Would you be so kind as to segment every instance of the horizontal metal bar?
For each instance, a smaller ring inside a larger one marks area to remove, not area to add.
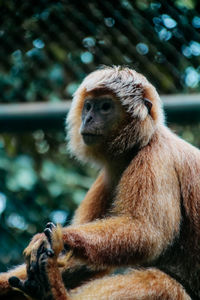
[[[0,132],[9,132],[30,131],[40,129],[46,130],[50,130],[54,129],[59,130],[64,128],[65,118],[70,106],[71,102],[69,99],[68,101],[56,102],[57,103],[43,102],[29,103],[7,104],[0,104]],[[164,107],[168,123],[174,122],[179,123],[193,123],[200,122],[200,94],[186,95],[182,95],[165,95],[161,96],[164,104]]]
[[[191,124],[200,122],[200,94],[182,95],[184,94],[178,94],[174,95],[165,95],[161,96],[162,101],[163,100],[167,123],[168,123]]]
[[[31,131],[39,129],[48,130],[56,129],[57,130],[64,128],[65,121],[66,115],[69,109],[71,101],[65,101],[61,102],[51,103],[47,102],[25,103],[11,104],[0,104],[0,132],[14,132]]]

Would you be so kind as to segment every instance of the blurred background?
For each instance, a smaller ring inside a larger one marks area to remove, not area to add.
[[[93,181],[97,171],[89,166],[82,166],[67,154],[65,136],[65,116],[73,93],[86,75],[101,65],[121,64],[129,66],[144,74],[156,87],[164,100],[170,98],[171,111],[166,104],[167,123],[178,135],[200,148],[200,0],[153,1],[141,0],[90,1],[56,1],[44,0],[32,1],[12,0],[6,1],[0,0],[0,271],[5,271],[9,267],[22,261],[22,251],[34,234],[42,230],[49,220],[67,225],[72,217],[74,210],[81,201]],[[181,99],[178,109],[174,110],[173,105],[177,98]],[[195,103],[195,109],[189,106]],[[190,104],[184,108],[185,103]],[[45,106],[40,106],[42,101]]]

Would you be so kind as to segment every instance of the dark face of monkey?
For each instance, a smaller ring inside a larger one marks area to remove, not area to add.
[[[107,96],[103,96],[101,97],[94,97],[85,99],[83,108],[82,113],[82,122],[80,130],[84,143],[89,146],[96,145],[102,143],[109,134],[113,128],[117,126],[121,119],[122,112],[119,106],[111,97]]]

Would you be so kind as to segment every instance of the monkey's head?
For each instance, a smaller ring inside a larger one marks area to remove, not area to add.
[[[155,89],[144,76],[129,68],[113,67],[106,67],[106,68],[98,70],[88,75],[84,80],[76,92],[73,99],[71,108],[67,117],[69,144],[69,149],[81,159],[85,161],[92,159],[102,162],[109,158],[124,155],[136,147],[140,148],[147,145],[156,129],[162,123],[164,118],[159,96]]]

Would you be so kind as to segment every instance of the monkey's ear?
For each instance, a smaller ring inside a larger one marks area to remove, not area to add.
[[[153,104],[152,103],[149,99],[145,98],[144,99],[144,103],[148,110],[149,115],[151,113],[151,109]]]

